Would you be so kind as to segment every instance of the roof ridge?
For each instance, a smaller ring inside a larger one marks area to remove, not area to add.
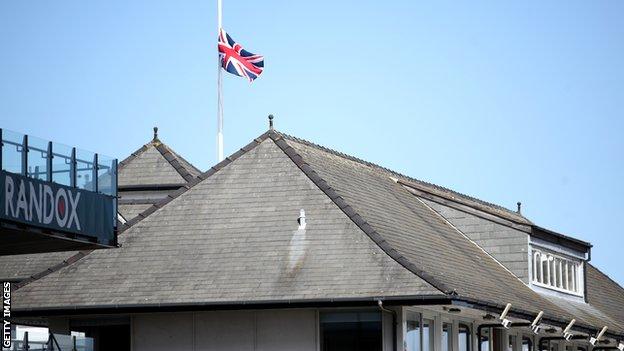
[[[153,144],[154,144],[154,140],[151,140],[151,141],[145,144],[133,152],[127,157],[123,160],[118,163],[118,169],[122,168],[125,166],[134,159],[144,152]]]
[[[186,184],[176,191],[170,194],[158,203],[154,204],[144,211],[140,213],[132,219],[122,224],[117,235],[120,235],[130,228],[170,202],[183,194],[195,186],[219,171],[246,153],[254,148],[269,137],[270,132],[265,132],[251,142],[212,167],[207,171],[194,178]],[[95,250],[81,251],[65,260],[61,263],[55,265],[41,272],[34,274],[29,278],[17,284],[16,290],[59,270],[74,263],[87,256]]]
[[[406,269],[425,281],[433,287],[448,295],[456,295],[455,291],[451,289],[428,273],[419,268],[395,249],[353,208],[314,170],[292,146],[288,144],[284,135],[277,131],[271,130],[268,135],[275,143],[315,185],[330,198],[347,217],[351,220],[385,253]]]
[[[344,153],[294,136],[279,132],[284,138],[316,148],[334,155],[340,157],[371,167],[381,170],[405,179],[409,181],[421,184],[435,189],[439,191],[443,191],[452,193],[469,200],[474,201],[483,205],[498,209],[523,218],[529,222],[532,222],[530,220],[514,211],[503,206],[479,199],[475,197],[461,193],[451,189],[435,184],[426,181],[420,180],[366,160],[361,159]]]
[[[180,161],[181,156],[177,155],[169,146],[161,142],[154,145],[156,149],[165,159],[180,175],[186,182],[192,181],[195,177]],[[189,163],[198,173],[202,173],[201,172]],[[189,162],[185,160],[186,164]]]

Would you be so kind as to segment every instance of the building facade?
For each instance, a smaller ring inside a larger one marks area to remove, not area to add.
[[[156,137],[119,165],[120,248],[96,251],[0,257],[0,276],[15,282],[13,306],[17,324],[46,326],[59,339],[74,332],[88,339],[94,350],[284,350],[535,351],[583,351],[624,348],[624,289],[590,264],[591,244],[537,226],[520,213],[408,177],[362,160],[271,130],[202,174]]]

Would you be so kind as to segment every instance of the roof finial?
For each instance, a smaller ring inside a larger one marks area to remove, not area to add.
[[[271,113],[268,117],[269,121],[269,130],[273,130],[274,128],[273,121],[274,117]]]
[[[153,135],[153,141],[158,141],[158,127],[154,126],[156,127],[153,127],[154,134]]]
[[[521,214],[521,207],[522,203],[521,202],[517,202],[517,213]]]

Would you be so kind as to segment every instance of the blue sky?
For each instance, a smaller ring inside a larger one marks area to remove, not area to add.
[[[619,220],[624,212],[624,137],[624,1],[423,2],[415,1],[263,1],[224,0],[224,28],[251,51],[265,55],[266,72],[252,84],[233,76],[224,76],[225,132],[226,155],[233,152],[267,129],[266,115],[274,114],[277,129],[446,187],[513,209],[522,200],[524,215],[540,225],[594,243],[592,262],[623,285],[622,253],[624,234]],[[5,0],[0,3],[0,126],[122,158],[150,140],[153,125],[159,126],[161,139],[203,170],[215,162],[216,106],[216,3],[212,1],[91,1],[73,0],[41,1]]]

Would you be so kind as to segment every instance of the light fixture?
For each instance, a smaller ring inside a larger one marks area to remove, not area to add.
[[[597,335],[596,337],[591,337],[589,343],[593,346],[600,340],[608,328],[607,326],[604,326],[601,330]]]
[[[540,311],[536,317],[533,321],[530,327],[534,334],[539,334],[541,328],[540,323],[541,323],[541,319],[544,313],[543,311]]]
[[[622,342],[620,342],[617,347],[619,351],[624,351],[624,343]]]
[[[575,322],[575,319],[572,319],[568,325],[566,327],[563,332],[564,339],[567,341],[570,341],[573,335],[570,331],[573,326]]]
[[[510,328],[512,321],[506,318],[508,313],[511,308],[511,303],[508,303],[502,313],[499,318],[501,321],[502,326],[506,329],[509,329],[509,326]]]

